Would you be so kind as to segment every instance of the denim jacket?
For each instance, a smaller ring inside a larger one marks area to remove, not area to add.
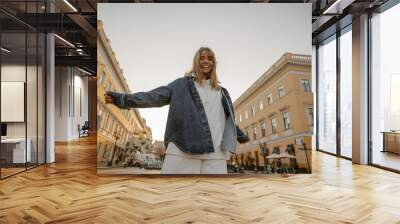
[[[161,86],[150,91],[146,92],[139,92],[131,94],[127,94],[114,92],[107,92],[113,99],[113,103],[121,109],[138,108],[160,107],[170,104],[168,115],[164,139],[165,148],[167,148],[169,142],[174,142],[179,149],[184,152],[194,154],[200,154],[214,152],[214,147],[208,122],[205,111],[198,92],[195,87],[193,77],[183,77],[177,79],[165,86]],[[221,146],[222,150],[228,150],[234,154],[236,151],[236,140],[242,143],[249,141],[248,137],[245,135],[235,123],[235,118],[234,111],[231,99],[227,90],[222,87],[222,103],[227,121],[225,127],[222,144]]]

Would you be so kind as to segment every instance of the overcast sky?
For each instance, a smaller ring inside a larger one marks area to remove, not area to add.
[[[233,101],[237,98],[281,56],[286,52],[305,54],[311,55],[311,4],[266,4],[262,3],[208,4],[167,4],[145,3],[141,4],[117,3],[103,3],[98,5],[98,19],[103,20],[103,27],[114,51],[132,92],[147,91],[168,83],[184,75],[191,67],[195,52],[202,46],[209,46],[215,51],[217,62],[217,73],[222,84],[229,91]],[[163,140],[168,110],[168,106],[160,108],[139,109],[141,115],[145,118],[153,133],[153,140]]]

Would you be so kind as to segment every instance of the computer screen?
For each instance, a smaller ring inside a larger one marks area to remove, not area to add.
[[[1,123],[1,136],[7,136],[7,124],[5,123]]]

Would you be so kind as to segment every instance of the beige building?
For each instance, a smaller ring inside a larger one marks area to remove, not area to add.
[[[104,93],[107,91],[114,91],[130,93],[130,90],[121,68],[120,68],[110,44],[104,32],[102,22],[98,20],[97,50],[98,70],[97,96],[98,107],[97,158],[98,167],[115,166],[125,166],[131,164],[136,151],[147,152],[151,149],[152,135],[151,129],[146,125],[146,121],[141,116],[137,109],[121,110],[113,105],[104,103]]]
[[[313,94],[311,91],[311,57],[307,55],[302,55],[286,53],[276,62],[254,83],[234,102],[236,118],[236,123],[250,138],[249,142],[238,146],[237,156],[231,158],[231,164],[237,163],[253,170],[257,166],[258,170],[263,169],[266,160],[265,157],[273,154],[288,155],[294,155],[296,159],[292,158],[268,159],[268,165],[278,161],[280,166],[296,166],[297,172],[307,172],[309,165],[311,171],[311,143],[313,128]],[[302,144],[305,143],[307,150],[307,158]]]

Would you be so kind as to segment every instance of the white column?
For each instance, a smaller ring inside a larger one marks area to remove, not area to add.
[[[368,164],[368,88],[368,65],[367,61],[368,53],[368,15],[361,15],[361,16],[353,20],[352,29],[352,60],[353,64],[352,69],[353,70],[352,89],[353,98],[352,103],[353,110],[352,113],[352,159],[354,163],[361,164]]]
[[[317,74],[316,67],[317,62],[316,59],[316,47],[314,44],[312,47],[312,81],[311,81],[313,96],[313,103],[314,101],[313,110],[314,118],[313,122],[313,126],[312,145],[312,150],[316,150],[316,140],[317,142],[316,135],[316,112],[316,90],[317,92],[316,85],[316,72]]]
[[[46,163],[51,163],[55,162],[55,147],[54,143],[55,127],[55,43],[54,34],[50,33],[46,35],[46,109]],[[46,1],[46,12],[54,12],[54,6],[51,1]]]
[[[46,163],[51,163],[55,161],[55,148],[54,144],[55,126],[55,54],[54,50],[55,46],[54,39],[54,34],[47,34],[46,39],[46,59],[47,63],[46,72],[46,86],[47,84],[46,93],[46,98],[47,96],[46,103],[47,103],[46,110],[46,142]]]

